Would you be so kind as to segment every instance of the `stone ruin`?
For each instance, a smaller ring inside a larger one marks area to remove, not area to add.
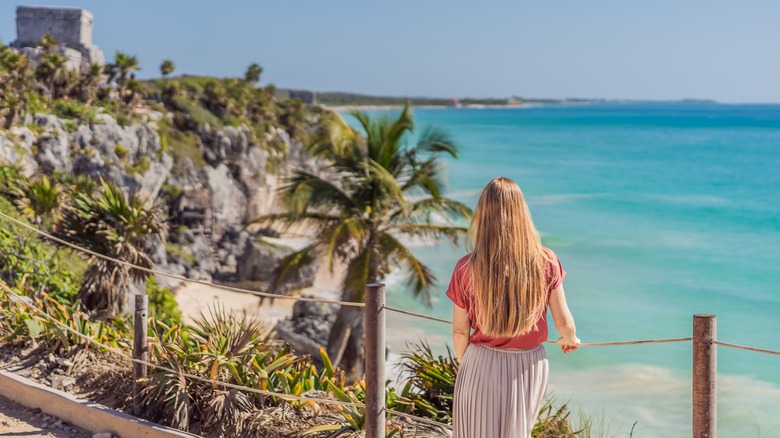
[[[79,69],[90,63],[96,63],[102,66],[105,62],[103,52],[92,43],[93,23],[93,16],[91,12],[85,9],[61,7],[20,6],[16,10],[17,39],[10,45],[34,60],[38,59],[42,54],[41,49],[37,48],[39,41],[47,34],[56,38],[59,44],[56,50],[65,57],[70,68]]]

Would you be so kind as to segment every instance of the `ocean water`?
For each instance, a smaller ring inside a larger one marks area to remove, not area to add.
[[[557,252],[568,274],[563,284],[583,342],[690,337],[693,313],[717,314],[719,340],[780,351],[780,105],[730,105],[699,103],[627,103],[504,109],[415,109],[417,125],[434,124],[446,129],[461,146],[458,160],[446,160],[447,196],[474,206],[482,186],[493,176],[512,177],[522,187],[545,245]],[[627,436],[635,422],[633,437],[690,437],[691,346],[684,343],[619,347],[584,348],[565,356],[550,345],[551,389],[556,399],[595,419],[606,436]],[[718,409],[720,436],[780,436],[780,357],[718,347],[719,392]],[[443,244],[413,247],[416,254],[435,271],[438,278],[433,307],[428,309],[412,298],[397,275],[387,278],[389,304],[442,317],[451,317],[452,305],[444,295],[454,263],[467,250]],[[401,351],[406,341],[426,340],[440,353],[451,340],[448,325],[393,315],[389,316],[390,349]]]

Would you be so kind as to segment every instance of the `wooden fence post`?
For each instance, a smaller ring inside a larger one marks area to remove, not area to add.
[[[145,294],[137,294],[135,297],[135,312],[134,327],[133,350],[133,358],[145,361],[149,361],[148,352],[147,334],[148,332],[148,296]],[[147,366],[134,361],[133,366],[133,407],[134,415],[139,416],[141,413],[141,387],[139,379],[147,377]]]
[[[697,438],[716,438],[717,431],[717,346],[710,341],[717,339],[717,321],[715,315],[698,314],[693,317],[693,343],[692,404],[693,408],[692,421],[692,437]]]
[[[365,403],[366,407],[366,438],[384,438],[386,425],[385,402],[385,315],[383,308],[385,304],[385,285],[380,283],[373,283],[366,286],[365,331],[365,359],[366,391]]]

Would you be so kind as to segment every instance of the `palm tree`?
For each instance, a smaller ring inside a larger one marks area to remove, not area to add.
[[[311,244],[283,259],[279,265],[276,284],[288,274],[304,265],[323,259],[332,271],[336,262],[346,264],[342,300],[362,302],[366,285],[383,279],[392,266],[399,266],[407,275],[407,285],[413,294],[430,304],[430,290],[435,280],[433,272],[411,252],[401,238],[444,238],[456,244],[468,228],[456,224],[456,220],[470,218],[471,210],[463,204],[443,197],[439,155],[446,154],[456,158],[457,149],[444,131],[432,128],[423,131],[415,144],[409,144],[408,140],[414,129],[413,115],[408,105],[396,119],[372,117],[362,112],[351,113],[359,121],[360,131],[350,127],[335,113],[329,114],[327,138],[310,149],[312,154],[329,157],[333,164],[332,170],[327,176],[300,170],[294,171],[281,191],[289,209],[289,213],[263,216],[255,221],[287,226],[301,223],[317,229]],[[363,331],[361,312],[354,307],[342,306],[331,330],[327,347],[330,357],[353,377],[358,378],[362,375]]]
[[[40,62],[36,68],[36,74],[40,80],[46,84],[49,92],[49,103],[53,97],[58,97],[65,94],[71,79],[66,60],[63,56],[55,52],[51,52],[43,55]]]
[[[35,82],[30,64],[30,59],[26,56],[15,52],[4,46],[0,48],[0,114],[5,115],[4,129],[10,129],[19,116],[23,115],[32,94],[30,92]]]
[[[81,75],[74,93],[76,98],[88,105],[97,98],[98,87],[101,81],[103,73],[103,68],[100,64],[94,63],[90,63],[85,71]]]
[[[46,175],[45,175],[36,181],[23,181],[20,188],[18,190],[17,199],[15,203],[21,214],[35,224],[40,225],[49,221],[56,219],[63,205],[64,200],[63,189],[58,183],[52,183]]]
[[[247,83],[255,84],[260,81],[260,76],[263,70],[261,66],[256,63],[252,63],[246,70],[244,78]]]
[[[160,71],[163,78],[167,78],[175,69],[175,67],[174,63],[170,59],[166,59],[161,63],[160,67]]]
[[[143,250],[144,242],[153,235],[163,236],[164,226],[159,209],[155,206],[147,207],[142,199],[135,194],[126,196],[121,188],[110,182],[101,181],[99,193],[94,197],[84,193],[75,193],[70,204],[65,207],[55,227],[57,234],[64,239],[103,255],[147,268],[153,268],[153,261]],[[100,317],[110,317],[122,311],[128,287],[132,281],[144,281],[149,274],[112,261],[92,257],[85,273],[79,297],[86,307]]]
[[[116,78],[120,100],[120,102],[124,100],[125,96],[126,85],[132,72],[140,70],[137,58],[134,56],[130,56],[123,52],[116,52],[114,63],[108,66],[107,67],[107,73],[109,74],[110,80]]]

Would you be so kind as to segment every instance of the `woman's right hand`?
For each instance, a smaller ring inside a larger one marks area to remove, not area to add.
[[[569,352],[574,351],[578,349],[581,342],[581,340],[575,336],[568,338],[560,337],[555,343],[561,345],[561,351],[565,354]]]

